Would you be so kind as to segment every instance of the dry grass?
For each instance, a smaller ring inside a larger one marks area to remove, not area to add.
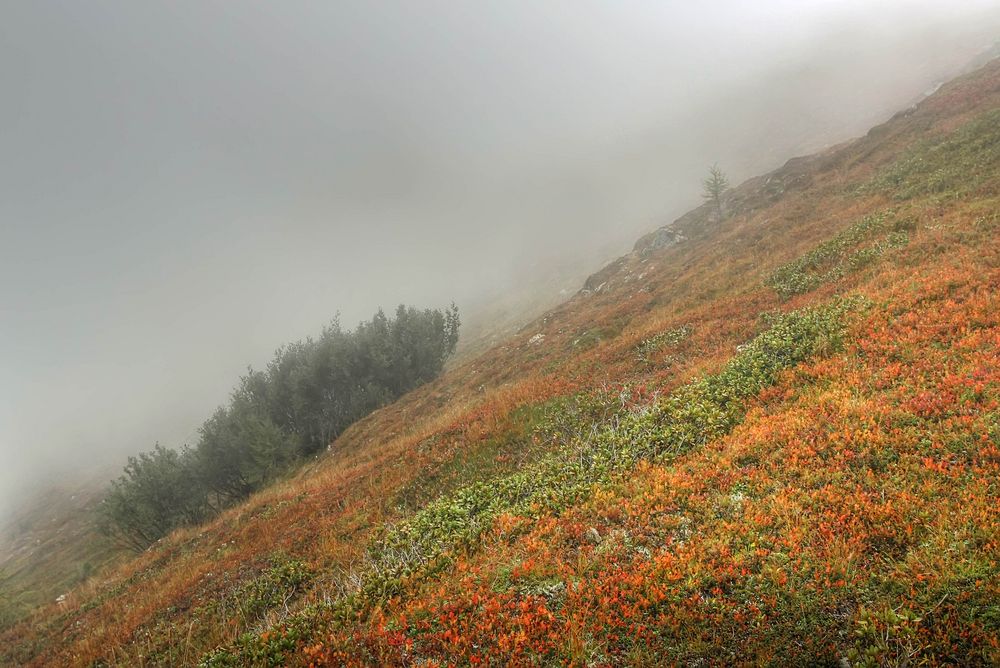
[[[261,573],[272,554],[288,555],[308,564],[315,574],[311,588],[288,604],[291,610],[327,599],[361,556],[373,533],[413,511],[400,499],[430,500],[421,482],[431,478],[443,491],[466,476],[490,475],[547,446],[522,435],[525,412],[553,399],[600,387],[639,386],[662,393],[697,375],[717,370],[760,326],[758,316],[771,310],[795,308],[858,287],[890,298],[917,263],[973,263],[963,239],[986,204],[971,202],[920,210],[919,203],[893,204],[881,195],[857,196],[857,187],[922,135],[949,130],[983,109],[1000,107],[1000,64],[948,85],[913,112],[897,118],[858,141],[778,170],[769,185],[762,176],[741,186],[734,195],[738,207],[729,219],[708,226],[704,209],[680,220],[689,240],[644,257],[629,255],[599,293],[577,296],[538,319],[503,344],[447,371],[442,377],[353,425],[331,446],[330,451],[292,477],[258,493],[204,526],[177,531],[144,553],[71,592],[62,606],[43,605],[22,623],[0,634],[4,662],[31,665],[188,665],[206,651],[252,630],[218,604]],[[783,303],[762,282],[774,270],[867,214],[895,206],[918,219],[921,231],[898,260],[856,273]],[[637,346],[657,333],[690,326],[690,334],[670,350],[670,362],[643,363],[636,355]],[[579,657],[592,650],[582,620],[572,619],[565,629],[567,655]],[[846,548],[831,549],[825,557],[833,568],[845,569],[852,561]],[[548,551],[558,522],[538,528],[539,556]],[[996,249],[977,248],[976,266],[996,265]],[[606,512],[614,504],[597,502],[584,512]],[[778,518],[791,519],[796,512],[786,507]],[[674,473],[643,474],[663,481]],[[528,343],[537,332],[545,335],[541,344]],[[671,482],[695,485],[682,475]],[[774,183],[786,184],[776,195]]]

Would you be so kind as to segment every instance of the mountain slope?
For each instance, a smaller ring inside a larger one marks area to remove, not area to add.
[[[24,611],[55,600],[66,591],[84,581],[116,559],[126,558],[122,550],[102,539],[97,526],[97,512],[106,482],[116,471],[104,466],[98,466],[91,470],[77,471],[72,480],[50,480],[51,487],[25,504],[23,510],[17,514],[1,529],[3,536],[0,563],[0,623],[6,627]]]
[[[1000,466],[1000,248],[1000,63],[993,61],[858,139],[746,182],[728,194],[722,221],[705,205],[639,241],[634,251],[590,277],[582,291],[498,346],[352,426],[316,464],[203,527],[177,532],[130,563],[38,612],[1,636],[5,662],[35,665],[323,664],[571,663],[625,665],[662,662],[913,663],[991,664],[1000,661],[998,477]]]

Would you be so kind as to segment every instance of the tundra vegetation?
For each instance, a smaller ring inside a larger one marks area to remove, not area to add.
[[[758,178],[733,189],[728,216],[718,219],[704,206],[675,223],[685,241],[620,259],[600,292],[582,293],[484,355],[468,360],[343,431],[330,452],[295,478],[274,483],[198,528],[176,530],[137,558],[1,633],[4,661],[34,665],[340,666],[345,665],[713,665],[928,666],[1000,664],[1000,251],[1000,165],[996,162],[995,115],[1000,107],[1000,61],[959,80],[855,142],[789,164],[769,176],[779,193]],[[574,345],[582,332],[607,328],[607,333],[586,346]]]

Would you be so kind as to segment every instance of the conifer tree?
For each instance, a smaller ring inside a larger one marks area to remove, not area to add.
[[[717,164],[713,164],[710,168],[708,177],[703,180],[703,198],[710,202],[713,206],[718,220],[723,218],[722,194],[729,188],[729,183],[725,174],[720,169]]]

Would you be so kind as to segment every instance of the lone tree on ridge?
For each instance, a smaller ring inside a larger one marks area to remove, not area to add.
[[[729,187],[729,183],[727,177],[719,168],[717,164],[713,164],[710,168],[708,177],[703,180],[703,198],[713,204],[718,219],[721,220],[723,216],[722,195]]]

